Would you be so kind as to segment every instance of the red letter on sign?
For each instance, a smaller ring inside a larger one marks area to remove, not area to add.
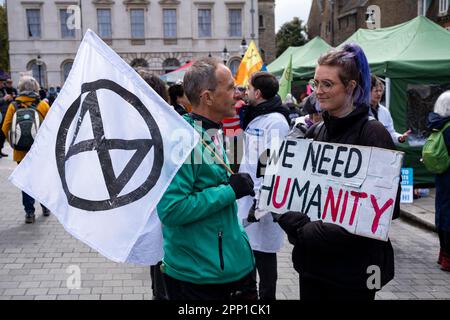
[[[341,212],[341,214],[339,222],[342,224],[345,216],[347,205],[348,197],[348,193],[350,192],[346,191],[345,193],[343,206]]]
[[[355,197],[355,199],[352,211],[351,216],[349,223],[351,225],[353,224],[355,215],[357,208],[359,200],[359,198],[367,198],[367,193],[361,192],[361,193],[359,192],[351,191],[351,195]]]
[[[272,197],[272,202],[274,207],[278,209],[282,207],[285,203],[290,189],[291,179],[292,178],[288,178],[286,188],[285,187],[283,198],[281,203],[277,203],[276,198],[278,191],[278,189],[280,178],[278,175],[276,178],[273,194]]]
[[[340,204],[342,193],[342,189],[339,190],[339,193],[338,198],[336,203],[334,200],[334,195],[333,191],[331,187],[329,187],[327,197],[325,203],[324,210],[322,216],[322,220],[325,219],[327,210],[328,208],[328,204],[331,203],[331,213],[333,222],[336,222],[338,211]]]
[[[383,213],[394,203],[393,199],[389,199],[383,206],[381,209],[378,206],[375,196],[372,195],[370,196],[373,207],[375,211],[375,217],[371,229],[374,235],[378,227],[379,221]]]

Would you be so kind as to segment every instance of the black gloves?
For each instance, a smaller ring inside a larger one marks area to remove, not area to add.
[[[248,195],[253,196],[255,196],[255,193],[253,189],[254,187],[254,183],[252,179],[249,174],[245,173],[236,173],[232,175],[231,175],[229,179],[229,183],[235,193],[236,197],[236,199],[239,199],[243,197]]]
[[[277,213],[271,212],[273,220],[273,222],[278,222],[279,218],[283,215],[281,214],[279,214]]]
[[[261,221],[255,217],[256,207],[256,199],[254,199],[253,204],[249,211],[247,219],[248,222],[253,223]]]
[[[298,238],[298,230],[303,227],[310,222],[309,217],[305,214],[298,212],[290,211],[281,215],[273,214],[273,218],[277,220],[281,228],[287,233],[288,239],[291,244],[296,245]]]
[[[278,216],[277,220],[281,228],[287,233],[288,237],[292,238],[296,238],[298,229],[301,228],[311,221],[306,214],[298,212],[289,211],[289,212],[283,214]],[[291,240],[290,238],[290,242],[293,243]]]
[[[292,138],[301,139],[306,137],[306,134],[308,130],[308,128],[306,124],[300,122],[296,124],[298,125],[293,126],[291,130],[288,134],[287,137]]]

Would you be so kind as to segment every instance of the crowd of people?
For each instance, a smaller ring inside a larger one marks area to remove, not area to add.
[[[300,296],[302,300],[330,299],[335,300],[373,300],[379,288],[367,288],[367,268],[375,264],[381,270],[381,288],[394,278],[394,252],[390,241],[382,241],[354,235],[337,225],[320,221],[311,221],[305,213],[292,211],[282,214],[261,211],[257,206],[259,193],[264,177],[264,168],[272,146],[272,140],[282,140],[295,130],[316,141],[374,147],[395,150],[398,143],[403,143],[408,139],[409,130],[402,134],[395,132],[389,111],[380,102],[384,89],[382,80],[371,74],[365,54],[359,46],[350,44],[328,52],[319,58],[313,79],[309,84],[313,90],[312,94],[303,96],[299,104],[290,94],[284,102],[278,95],[279,83],[275,76],[267,72],[256,72],[250,78],[248,87],[236,87],[230,70],[223,64],[211,58],[203,58],[196,61],[185,74],[183,81],[168,86],[158,77],[144,70],[137,70],[142,78],[196,130],[200,133],[204,143],[199,143],[190,154],[191,160],[182,165],[158,204],[157,211],[163,227],[164,249],[165,254],[161,262],[151,268],[153,294],[156,300],[276,300],[277,254],[283,246],[285,234],[293,245],[292,260],[299,277]],[[32,77],[24,77],[19,81],[18,90],[12,90],[12,83],[7,81],[6,87],[2,89],[2,138],[9,136],[13,114],[22,108],[35,108],[42,122],[52,102],[42,95],[39,85]],[[450,271],[450,170],[436,176],[436,218],[440,242],[439,262],[443,270]],[[441,129],[450,121],[450,93],[446,92],[437,101],[434,112],[429,116],[429,129]],[[34,199],[22,191],[27,224],[34,222]],[[13,160],[19,164],[28,151],[14,149]],[[444,133],[446,146],[450,157],[450,127]],[[399,217],[399,194],[395,203],[393,219]],[[236,146],[241,146],[242,158],[236,159]],[[192,159],[200,155],[203,160],[200,164]],[[48,210],[43,206],[43,215],[49,215]],[[213,162],[211,158],[219,158],[221,163]],[[229,158],[239,162],[230,164]]]
[[[13,85],[13,81],[9,78],[4,81],[0,80],[0,158],[9,156],[2,151],[6,138],[5,133],[1,129],[8,110],[9,104],[16,100],[19,96],[18,91]],[[45,101],[50,107],[54,101],[62,88],[58,87],[51,87],[47,90],[42,88],[39,87],[36,93],[39,95],[39,101]]]

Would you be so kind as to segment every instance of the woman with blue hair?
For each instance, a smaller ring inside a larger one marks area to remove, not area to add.
[[[299,273],[300,289],[300,299],[305,300],[373,300],[376,292],[394,277],[394,257],[392,243],[351,234],[343,228],[337,225],[320,221],[311,221],[306,214],[298,212],[289,212],[282,215],[273,215],[287,234],[290,242],[294,245],[292,256],[294,267]],[[315,92],[322,111],[323,122],[313,125],[305,135],[318,141],[346,144],[378,147],[395,150],[395,146],[389,134],[382,124],[369,116],[370,104],[370,87],[371,83],[370,72],[367,60],[361,48],[357,45],[349,44],[341,48],[330,51],[319,58],[314,78],[310,83]],[[377,288],[369,288],[371,271],[374,266],[380,269]],[[398,216],[399,207],[398,197],[393,216]]]

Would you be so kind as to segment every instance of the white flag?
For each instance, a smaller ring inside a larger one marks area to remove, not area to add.
[[[30,151],[10,177],[10,181],[51,210],[69,233],[113,261],[155,264],[163,257],[161,224],[156,213],[156,206],[177,171],[198,141],[198,133],[183,119],[124,61],[93,32],[88,30],[80,46],[70,74],[41,127]]]

